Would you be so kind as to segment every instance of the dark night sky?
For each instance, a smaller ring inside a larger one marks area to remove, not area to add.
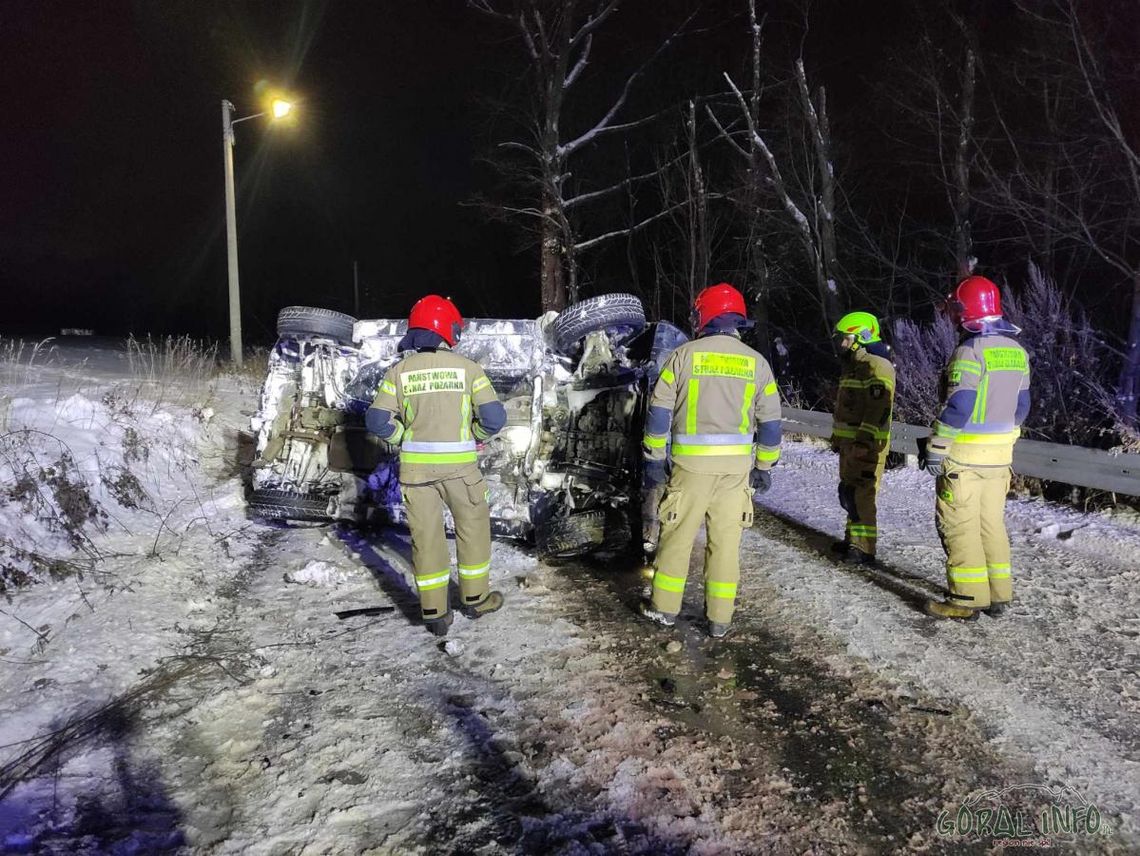
[[[462,0],[240,3],[217,0],[5,0],[0,6],[0,54],[3,58],[1,162],[5,173],[0,219],[0,332],[53,332],[62,326],[94,326],[102,333],[188,331],[197,335],[223,335],[226,291],[220,99],[232,99],[240,116],[258,110],[253,88],[261,80],[293,86],[303,99],[294,128],[271,128],[261,119],[237,126],[238,226],[247,339],[270,339],[276,310],[293,301],[351,310],[352,261],[359,258],[366,316],[402,314],[416,297],[429,290],[451,294],[468,314],[537,315],[534,263],[507,226],[489,223],[479,210],[462,204],[494,183],[493,172],[476,157],[487,149],[489,115],[482,98],[502,96],[521,60],[500,29],[467,10]],[[856,10],[829,12],[821,48],[833,58],[837,85],[858,79],[844,65],[867,73],[892,4],[870,3]],[[745,61],[724,57],[728,39],[712,39],[716,70]],[[660,4],[630,3],[643,15]],[[636,9],[626,19],[641,27]]]
[[[370,3],[234,3],[200,0],[67,2],[40,0],[0,6],[0,53],[4,58],[2,151],[5,192],[0,208],[0,331],[50,331],[60,326],[94,326],[109,331],[161,329],[218,334],[224,318],[226,288],[220,98],[228,96],[242,116],[258,110],[254,86],[261,79],[293,85],[303,99],[294,128],[270,128],[260,119],[237,126],[238,221],[244,308],[251,337],[269,334],[277,307],[294,301],[351,310],[352,260],[358,259],[370,314],[400,313],[425,289],[453,294],[471,314],[502,309],[493,292],[521,294],[530,268],[504,227],[487,224],[479,210],[461,206],[489,176],[475,160],[487,122],[478,98],[502,89],[501,33],[467,11],[462,2]],[[537,314],[537,302],[514,310]]]

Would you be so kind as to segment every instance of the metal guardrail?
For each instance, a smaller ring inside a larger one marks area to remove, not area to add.
[[[1068,484],[1140,497],[1140,454],[1117,453],[1075,446],[1022,439],[1014,447],[1013,468],[1017,474]],[[826,438],[831,435],[832,417],[830,413],[783,408],[784,432]],[[891,451],[913,456],[918,454],[918,440],[930,436],[929,428],[894,422],[891,435]]]

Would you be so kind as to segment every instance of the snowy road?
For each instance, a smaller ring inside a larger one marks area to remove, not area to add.
[[[1055,836],[1060,852],[1133,852],[1140,847],[1140,681],[1137,677],[1140,521],[1123,513],[1086,515],[1029,499],[1010,505],[1019,603],[1007,618],[964,625],[934,623],[916,611],[917,599],[942,586],[941,556],[930,519],[932,488],[921,473],[902,470],[886,474],[881,573],[838,568],[823,553],[840,528],[831,455],[806,444],[788,444],[768,506],[746,538],[741,605],[734,635],[714,643],[699,632],[696,573],[676,633],[644,625],[632,613],[641,586],[636,570],[609,560],[546,566],[518,547],[496,543],[493,576],[509,597],[506,609],[475,624],[459,617],[445,647],[417,623],[405,532],[362,534],[331,528],[271,528],[246,521],[232,455],[245,387],[224,384],[213,393],[214,419],[184,433],[199,451],[192,466],[183,447],[154,449],[142,475],[156,508],[127,511],[103,534],[100,574],[114,589],[68,579],[17,593],[0,619],[0,843],[12,852],[377,853],[389,854],[990,852],[993,840],[966,842],[938,834],[937,817],[982,790],[1021,785],[1069,786],[1103,812],[1111,836]],[[118,444],[124,411],[88,387],[59,415],[60,390],[22,389],[7,418],[35,421],[53,398],[52,429],[83,453],[66,414]],[[335,609],[390,604],[393,612],[336,620]],[[142,408],[133,417],[139,430],[169,430],[161,415]]]

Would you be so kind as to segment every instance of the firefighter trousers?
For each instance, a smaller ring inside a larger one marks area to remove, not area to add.
[[[460,594],[463,604],[475,604],[488,594],[491,551],[490,520],[486,485],[480,473],[476,470],[470,473],[430,483],[401,486],[412,540],[412,556],[415,579],[424,620],[443,616],[448,612],[450,575],[450,560],[443,511],[445,504],[454,519]]]
[[[845,542],[869,556],[875,556],[877,540],[877,494],[886,462],[889,449],[886,442],[873,445],[856,442],[844,442],[839,449],[839,501],[848,516],[845,532]]]
[[[743,530],[751,526],[753,517],[752,492],[748,485],[748,474],[697,473],[674,467],[658,512],[661,528],[652,588],[652,607],[660,612],[673,615],[680,612],[694,541],[703,522],[706,527],[706,546],[704,571],[706,616],[710,622],[729,624],[732,618],[740,573],[739,558],[740,543]]]
[[[984,608],[992,604],[1012,600],[1011,548],[1004,520],[1005,503],[1010,484],[1011,470],[1004,466],[967,466],[948,460],[936,485],[936,526],[946,552],[948,586],[951,600],[972,608]]]

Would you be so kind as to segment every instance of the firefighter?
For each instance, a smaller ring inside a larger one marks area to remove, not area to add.
[[[867,312],[852,312],[842,317],[836,325],[834,337],[841,356],[842,369],[835,409],[831,446],[839,455],[839,503],[848,515],[844,540],[834,545],[833,549],[848,564],[864,565],[874,563],[877,539],[876,497],[889,450],[892,408],[895,385],[895,371],[888,346],[882,342],[877,317]]]
[[[927,601],[926,610],[933,617],[973,620],[981,610],[993,618],[1001,615],[1012,599],[1011,550],[1004,522],[1004,505],[1010,482],[1013,447],[1030,406],[1030,370],[1026,351],[1015,338],[1021,331],[1003,318],[998,286],[984,277],[971,276],[961,280],[945,301],[947,310],[963,335],[944,373],[944,403],[922,458],[926,470],[936,477],[936,525],[947,556],[948,599]]]
[[[730,284],[723,283],[704,288],[695,301],[693,323],[697,338],[678,347],[666,359],[650,400],[644,439],[643,484],[649,489],[666,481],[666,458],[671,459],[672,468],[658,514],[661,526],[649,602],[641,603],[641,614],[660,624],[673,627],[681,606],[693,544],[702,523],[706,524],[705,579],[705,607],[709,635],[720,638],[727,634],[733,614],[739,578],[739,547],[743,530],[753,523],[753,496],[770,488],[770,469],[778,462],[781,433],[779,396],[772,372],[764,357],[741,341],[739,331],[749,327],[743,295]]]
[[[506,423],[506,412],[481,366],[453,352],[464,323],[456,306],[446,298],[431,294],[418,301],[411,310],[407,333],[397,347],[406,354],[388,370],[365,419],[368,430],[400,448],[400,483],[412,539],[414,575],[426,627],[436,636],[445,636],[453,620],[449,604],[450,564],[443,515],[445,505],[454,519],[460,596],[465,616],[474,619],[498,610],[505,600],[500,592],[489,590],[491,546],[487,489],[477,464],[477,445],[497,433]]]

